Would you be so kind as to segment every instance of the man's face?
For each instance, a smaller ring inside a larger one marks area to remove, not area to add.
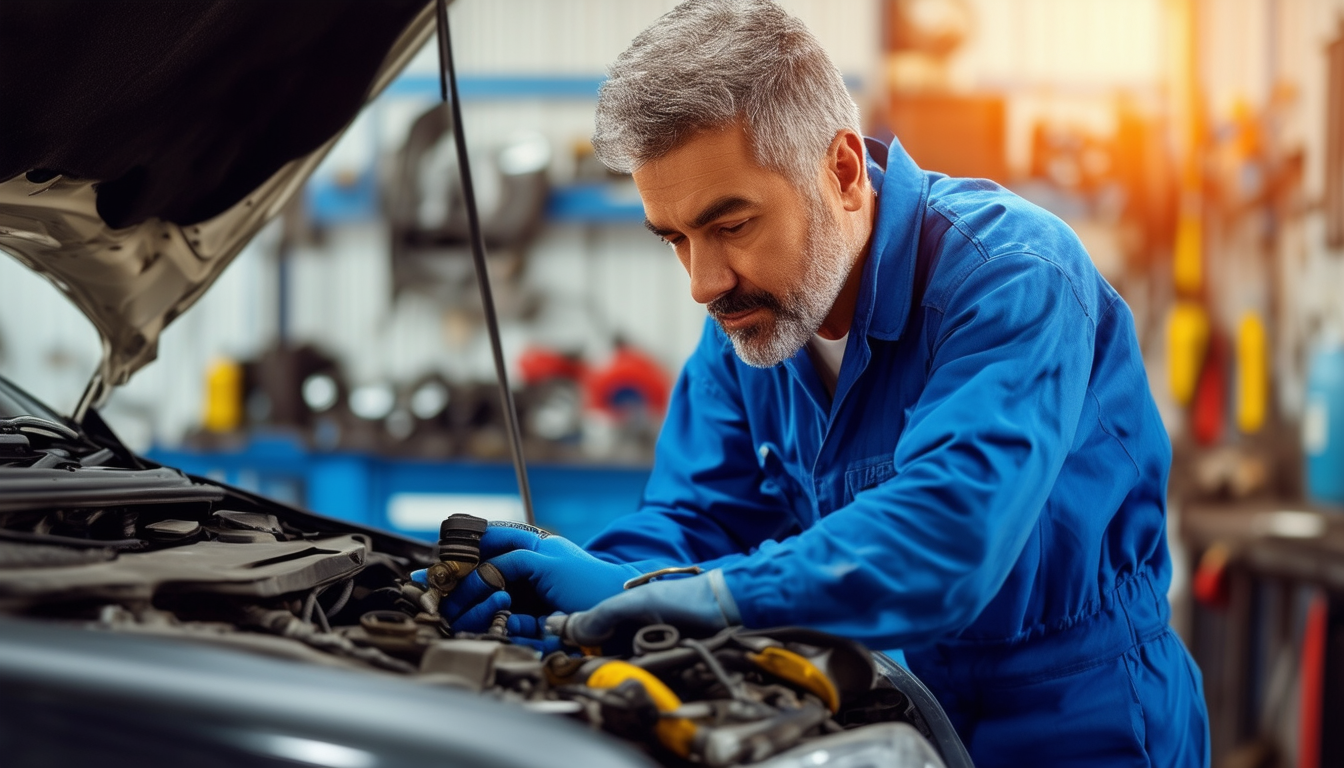
[[[800,190],[787,177],[756,163],[744,129],[737,126],[699,133],[666,155],[642,166],[632,174],[646,210],[648,228],[671,244],[691,279],[691,297],[704,305],[730,338],[739,357],[752,366],[773,366],[793,355],[820,328],[844,284],[859,248],[845,241],[834,212],[817,187]]]

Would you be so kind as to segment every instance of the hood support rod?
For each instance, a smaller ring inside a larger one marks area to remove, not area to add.
[[[447,103],[451,117],[461,183],[468,219],[473,260],[491,345],[511,452],[521,499],[527,524],[536,525],[515,402],[509,385],[500,337],[499,326],[485,259],[485,247],[478,215],[463,126],[458,89],[452,53],[446,0],[436,0],[440,67],[441,98]]]

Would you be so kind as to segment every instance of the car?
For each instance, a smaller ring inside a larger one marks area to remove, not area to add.
[[[74,412],[62,415],[0,377],[0,755],[8,766],[156,764],[382,766],[441,764],[473,766],[576,765],[969,766],[965,750],[934,698],[906,669],[852,641],[801,628],[730,629],[710,637],[682,636],[682,628],[654,624],[601,649],[567,649],[544,656],[497,628],[480,636],[456,631],[437,613],[437,595],[409,577],[416,568],[477,566],[483,519],[455,515],[444,522],[441,547],[322,516],[147,460],[127,449],[97,412],[110,391],[155,358],[161,332],[196,301],[261,227],[285,207],[364,104],[386,86],[443,22],[424,0],[263,3],[227,0],[189,4],[124,0],[84,3],[8,2],[0,28],[0,248],[47,278],[92,320],[102,339],[104,358]]]

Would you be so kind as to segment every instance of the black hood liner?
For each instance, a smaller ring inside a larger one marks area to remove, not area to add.
[[[153,216],[185,226],[209,219],[238,203],[286,163],[318,148],[356,115],[386,54],[426,0],[138,0],[5,0],[0,5],[0,182],[30,170],[101,181],[97,193],[98,214],[113,229],[133,225]]]

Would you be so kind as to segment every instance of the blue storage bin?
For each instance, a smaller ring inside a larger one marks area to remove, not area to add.
[[[1330,345],[1314,354],[1309,365],[1302,429],[1307,493],[1311,500],[1318,503],[1344,507],[1344,346]]]

